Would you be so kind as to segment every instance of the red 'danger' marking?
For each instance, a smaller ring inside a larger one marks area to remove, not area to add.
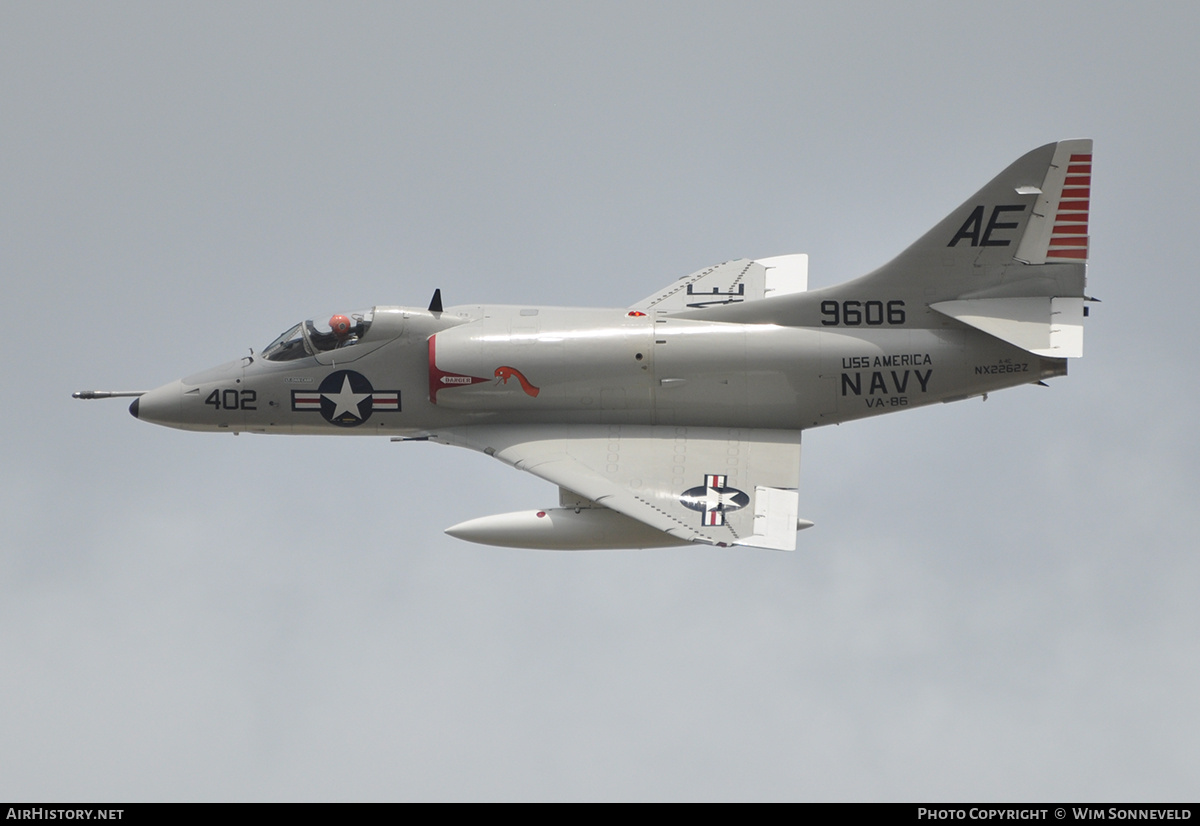
[[[453,373],[441,370],[436,364],[436,334],[429,338],[428,362],[429,366],[429,398],[432,403],[437,404],[437,391],[454,387],[467,386],[477,383],[487,382],[488,378]]]

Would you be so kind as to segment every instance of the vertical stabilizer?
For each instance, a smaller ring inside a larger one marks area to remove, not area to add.
[[[1092,140],[1080,139],[1047,144],[1022,156],[888,264],[865,276],[835,289],[841,292],[873,292],[882,288],[928,304],[971,298],[1082,297],[1088,248],[1087,224],[1090,195]]]

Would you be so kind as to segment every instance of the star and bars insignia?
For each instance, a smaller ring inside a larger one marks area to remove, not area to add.
[[[367,421],[374,412],[400,411],[400,392],[396,390],[389,391],[375,390],[368,379],[356,371],[343,370],[330,373],[316,390],[292,390],[292,410],[297,412],[310,411],[320,412],[325,420],[337,426],[352,427],[360,425]]]
[[[741,490],[727,486],[728,476],[720,474],[705,474],[703,485],[687,489],[680,497],[680,501],[685,507],[701,512],[702,526],[722,526],[726,524],[726,514],[740,509],[749,504],[749,496]]]

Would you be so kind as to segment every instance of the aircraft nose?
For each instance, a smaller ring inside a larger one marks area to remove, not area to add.
[[[130,413],[140,420],[167,426],[177,426],[181,425],[182,382],[178,380],[150,391],[135,400],[130,407]]]

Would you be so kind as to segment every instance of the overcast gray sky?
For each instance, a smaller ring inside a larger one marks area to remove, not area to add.
[[[1200,7],[1187,3],[901,3],[0,3],[0,263],[9,349],[2,368],[8,415],[0,458],[0,799],[229,800],[447,799],[1194,800],[1200,797],[1200,534],[1195,245]],[[440,532],[465,518],[557,503],[554,487],[473,453],[387,440],[198,435],[137,423],[120,403],[71,401],[76,388],[148,388],[258,348],[300,318],[376,304],[425,304],[438,286],[448,302],[626,306],[674,278],[724,259],[809,252],[813,286],[842,282],[885,262],[1018,156],[1041,143],[1076,136],[1096,139],[1089,291],[1099,298],[1071,377],[975,400],[809,432],[805,441],[800,515],[815,522],[794,553],[706,548],[562,555],[469,546]]]

